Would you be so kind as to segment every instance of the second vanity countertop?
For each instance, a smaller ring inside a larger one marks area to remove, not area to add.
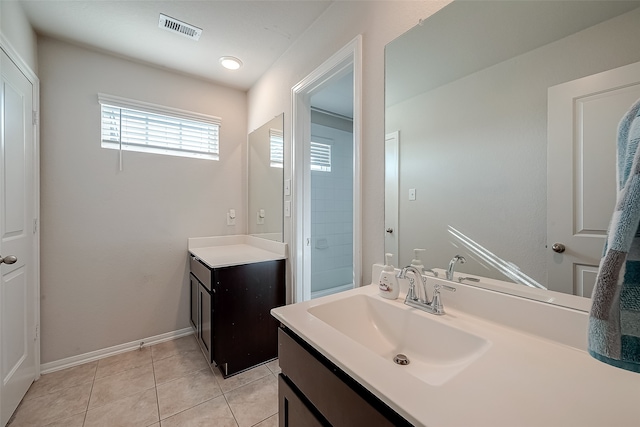
[[[195,256],[211,268],[218,268],[267,261],[286,259],[287,244],[247,235],[232,235],[230,236],[220,236],[193,238],[188,238],[188,249],[191,254]]]
[[[416,310],[404,305],[404,294],[398,300],[385,300],[377,295],[377,286],[371,285],[345,292],[272,310],[272,315],[415,426],[435,427],[458,426],[502,426],[507,427],[602,426],[629,427],[638,425],[640,410],[637,399],[640,392],[640,375],[609,366],[592,358],[583,350],[496,323],[447,307],[447,293],[443,297],[446,315],[436,316],[418,310],[418,314],[479,336],[490,342],[490,347],[474,362],[443,384],[436,386],[430,385],[403,371],[403,367],[389,362],[348,337],[308,312],[312,307],[352,295],[363,294],[390,304],[397,304],[401,310]],[[427,336],[414,338],[429,340]]]

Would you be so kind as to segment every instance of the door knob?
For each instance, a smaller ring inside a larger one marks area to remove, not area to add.
[[[393,228],[387,228],[386,231],[388,233],[393,233]]]
[[[8,255],[10,256],[2,257],[0,255],[0,264],[2,263],[9,264],[13,264],[17,261],[17,257],[13,255]]]
[[[554,243],[552,246],[552,250],[557,253],[562,253],[564,252],[566,248],[563,244],[559,243]]]

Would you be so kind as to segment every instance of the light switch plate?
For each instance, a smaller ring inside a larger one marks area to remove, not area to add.
[[[409,190],[409,200],[411,201],[415,201],[416,199],[416,189],[414,188],[410,189]]]
[[[286,196],[290,196],[291,192],[291,181],[290,179],[286,179],[284,182],[284,195]]]
[[[227,211],[227,224],[228,226],[232,226],[235,225],[236,218],[235,217],[235,210],[231,209],[228,213]]]

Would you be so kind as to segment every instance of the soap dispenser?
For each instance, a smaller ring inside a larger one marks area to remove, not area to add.
[[[385,253],[385,264],[379,278],[379,292],[382,297],[389,299],[397,299],[399,295],[399,287],[395,272],[394,266],[390,263],[393,256],[394,255],[390,253]]]
[[[410,265],[414,267],[422,274],[424,273],[424,265],[422,259],[421,261],[422,255],[420,254],[426,252],[426,249],[421,249],[417,248],[415,249],[414,250],[414,259],[412,260]]]

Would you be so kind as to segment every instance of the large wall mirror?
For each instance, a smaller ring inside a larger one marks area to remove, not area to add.
[[[248,143],[248,233],[254,236],[276,241],[283,243],[283,114],[280,115],[271,120],[249,134]]]
[[[580,90],[582,78],[594,83],[608,72],[640,62],[640,2],[605,1],[455,1],[386,46],[386,103],[385,250],[395,254],[397,266],[409,265],[417,248],[425,248],[422,259],[426,267],[446,269],[454,254],[464,255],[467,262],[455,268],[462,274],[525,285],[539,293],[551,291],[589,297],[615,199],[615,125],[635,99],[640,98],[640,84],[618,84],[615,94],[622,93],[621,107],[611,107],[608,96],[589,95],[590,103],[581,103],[581,95],[566,95],[567,90]],[[546,234],[564,219],[556,218],[554,209],[572,220],[571,240],[563,253],[551,251],[556,237]],[[557,94],[571,98],[567,108],[583,107],[581,127],[555,113]],[[579,133],[607,115],[610,123],[603,135],[580,139],[570,132]],[[586,261],[576,261],[571,257],[590,245],[595,248]],[[566,196],[554,195],[563,185],[580,189]],[[592,187],[605,188],[605,196],[585,196]],[[571,147],[566,160],[556,148],[567,142]],[[558,128],[569,129],[568,137],[555,137]]]

